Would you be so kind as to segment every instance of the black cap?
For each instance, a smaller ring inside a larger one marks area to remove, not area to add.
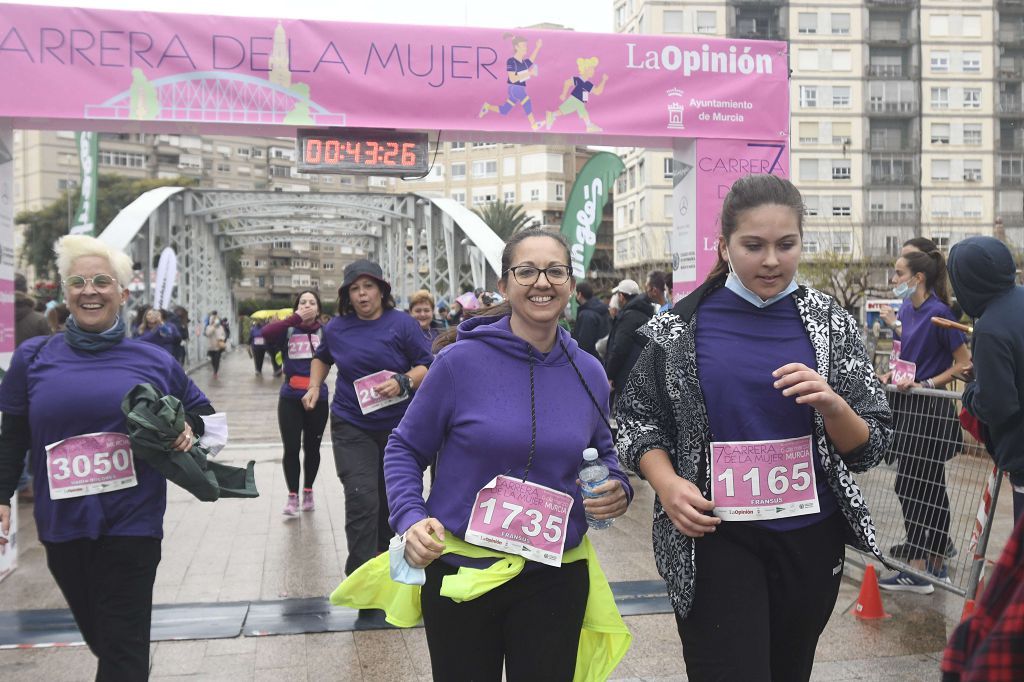
[[[368,276],[376,280],[383,285],[390,291],[390,284],[383,276],[382,268],[375,262],[366,259],[362,259],[353,262],[347,265],[344,270],[344,279],[339,289],[346,290],[361,276]]]

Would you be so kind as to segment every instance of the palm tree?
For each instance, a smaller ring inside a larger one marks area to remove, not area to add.
[[[531,217],[525,213],[525,210],[521,204],[507,203],[503,200],[498,200],[486,204],[479,208],[475,207],[471,210],[484,221],[503,241],[507,241],[512,235],[530,225]]]

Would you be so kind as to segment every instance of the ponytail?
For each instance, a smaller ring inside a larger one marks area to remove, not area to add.
[[[940,250],[927,252],[915,251],[902,256],[912,274],[923,274],[925,278],[925,289],[933,292],[946,306],[950,305],[950,294],[947,270],[945,259]]]

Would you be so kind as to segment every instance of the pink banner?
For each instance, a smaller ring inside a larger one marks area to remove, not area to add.
[[[673,298],[677,300],[698,287],[717,262],[717,241],[721,231],[720,217],[723,200],[736,180],[750,174],[774,174],[785,178],[789,178],[789,156],[785,141],[771,142],[711,139],[702,139],[684,145],[676,151],[677,165],[686,169],[686,177],[676,184],[675,203],[686,208],[687,212],[679,211],[679,217],[674,216],[672,247],[673,255]]]
[[[126,121],[135,121],[133,130],[153,127],[142,122],[169,122],[197,132],[241,128],[288,133],[298,126],[340,126],[431,130],[491,134],[505,140],[525,134],[584,135],[596,142],[630,138],[638,142],[680,137],[782,140],[788,135],[788,68],[786,43],[778,42],[520,29],[513,30],[410,26],[5,5],[0,22],[0,117],[14,118],[17,126],[38,127],[42,125],[124,130]]]

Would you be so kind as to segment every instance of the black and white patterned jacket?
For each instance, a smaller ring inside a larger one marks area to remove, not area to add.
[[[655,447],[667,451],[677,474],[696,484],[710,500],[710,477],[707,459],[711,442],[708,416],[698,377],[695,338],[698,305],[703,297],[723,284],[724,279],[707,283],[678,303],[670,312],[655,318],[639,331],[650,339],[633,370],[617,405],[618,434],[617,447],[622,465],[640,475],[640,456]],[[813,346],[819,371],[827,377],[829,385],[868,423],[869,441],[856,451],[840,456],[826,434],[822,417],[815,411],[815,434],[818,453],[828,453],[821,462],[830,486],[849,525],[846,542],[881,559],[869,510],[851,472],[863,472],[876,465],[889,447],[893,437],[891,412],[883,388],[875,375],[854,319],[832,297],[811,288],[801,287],[792,295]],[[654,504],[653,545],[658,571],[665,580],[676,613],[685,618],[693,602],[696,564],[693,540],[676,530],[657,497]]]

